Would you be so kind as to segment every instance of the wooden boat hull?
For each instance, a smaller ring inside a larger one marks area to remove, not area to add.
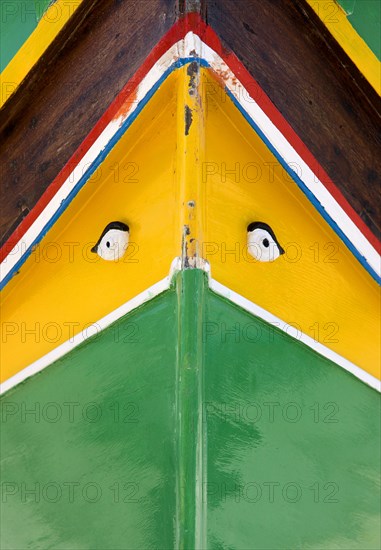
[[[6,394],[2,402],[4,423],[2,428],[4,521],[11,526],[24,525],[26,529],[8,529],[4,541],[8,548],[40,547],[101,548],[220,548],[279,548],[287,546],[301,548],[378,547],[377,519],[379,503],[375,482],[379,473],[379,400],[376,392],[304,345],[209,290],[206,273],[191,269],[176,276],[172,288],[130,313],[29,381]]]
[[[372,231],[378,220],[365,223],[362,215],[364,165],[354,167],[355,184],[341,181],[339,189],[312,153],[322,146],[313,142],[325,124],[293,128],[236,56],[225,49],[211,28],[195,13],[186,16],[159,42],[132,79],[123,87],[86,139],[2,247],[2,291],[2,510],[4,548],[154,548],[171,549],[379,548],[379,393],[380,385],[379,244]],[[354,143],[363,142],[364,127],[353,133]],[[218,28],[221,5],[209,14]],[[341,158],[337,167],[342,181],[346,162]],[[91,9],[84,0],[75,18]],[[351,203],[346,198],[354,188],[360,192]],[[238,51],[246,50],[235,30]],[[250,32],[254,11],[245,22]],[[372,139],[365,159],[372,159]],[[257,66],[267,66],[263,54]]]

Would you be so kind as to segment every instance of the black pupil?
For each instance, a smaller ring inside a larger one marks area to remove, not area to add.
[[[268,248],[269,246],[269,242],[267,238],[266,238],[262,240],[264,247]]]
[[[110,248],[110,243],[108,240],[106,243],[107,248]]]

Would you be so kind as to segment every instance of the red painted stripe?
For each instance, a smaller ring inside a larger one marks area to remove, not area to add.
[[[146,58],[144,62],[114,100],[82,143],[59,173],[40,198],[36,204],[0,249],[0,261],[2,261],[17,244],[22,237],[42,212],[69,176],[73,169],[84,156],[109,123],[115,116],[123,104],[135,91],[143,79],[149,71],[166,51],[185,36],[190,29],[187,28],[188,22],[188,18],[184,18],[176,23],[159,42]]]
[[[116,115],[126,100],[133,94],[144,77],[162,55],[174,44],[183,38],[190,31],[194,32],[223,59],[261,108],[282,133],[309,167],[319,178],[322,183],[346,213],[374,247],[381,253],[381,243],[366,225],[304,144],[255,80],[243,65],[234,53],[224,48],[219,38],[212,28],[205,23],[197,13],[191,13],[178,21],[158,43],[135,74],[121,91],[98,122],[41,197],[35,206],[20,224],[0,250],[0,261],[2,261],[18,242],[51,200],[71,173],[76,164],[80,161],[108,124]]]
[[[286,120],[281,114],[253,77],[246,69],[234,53],[223,48],[219,38],[211,27],[207,26],[196,14],[192,14],[195,19],[195,24],[201,28],[200,38],[215,51],[216,51],[243,85],[252,97],[273,123],[281,132],[308,166],[314,173],[336,201],[364,235],[376,250],[381,254],[381,243],[353,208],[319,163]]]

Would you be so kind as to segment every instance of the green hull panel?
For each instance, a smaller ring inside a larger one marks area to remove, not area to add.
[[[314,353],[307,347],[209,291],[205,274],[194,269],[179,273],[176,286],[130,314],[47,369],[7,393],[2,399],[2,549],[111,549],[150,549],[194,548],[227,549],[375,549],[380,547],[378,482],[380,467],[379,442],[380,431],[378,394],[351,375]]]
[[[0,65],[0,71],[1,73],[13,57],[36,28],[39,21],[49,5],[50,0],[8,0],[1,3],[0,34],[1,38],[0,42],[1,46]]]
[[[205,373],[206,401],[205,412],[208,448],[208,542],[210,548],[259,549],[380,549],[379,496],[380,442],[379,395],[347,372],[319,356],[302,344],[279,332],[216,296],[210,295],[208,302],[209,335],[206,344],[207,367]]]
[[[381,16],[381,4],[380,0],[338,0],[338,2],[346,12],[349,21],[380,61],[381,58],[381,40],[380,36]]]
[[[174,548],[175,474],[176,470],[174,441],[175,423],[175,322],[176,297],[173,291],[162,296],[128,316],[54,365],[7,394],[2,405],[3,421],[1,446],[3,455],[2,500],[3,549],[66,549]],[[36,416],[25,412],[37,407]],[[27,492],[37,488],[37,496]],[[17,407],[17,414],[9,414]]]

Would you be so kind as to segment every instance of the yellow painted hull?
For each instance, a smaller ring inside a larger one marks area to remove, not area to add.
[[[379,377],[380,354],[379,293],[378,286],[349,251],[280,164],[268,147],[225,93],[221,84],[208,69],[200,69],[202,100],[189,100],[192,117],[191,125],[184,119],[183,102],[189,83],[188,66],[175,71],[169,76],[23,266],[21,273],[13,278],[2,293],[2,313],[5,329],[2,350],[2,380],[9,378],[130,299],[168,275],[173,260],[181,254],[184,224],[188,224],[190,231],[186,244],[190,256],[196,253],[209,262],[212,275],[217,281],[277,316],[286,325],[310,336],[374,376]],[[126,256],[115,265],[105,262],[89,251],[105,225],[112,219],[124,221],[130,226],[131,242]],[[253,219],[265,222],[273,228],[286,253],[275,262],[267,263],[256,262],[247,252],[246,227]]]

